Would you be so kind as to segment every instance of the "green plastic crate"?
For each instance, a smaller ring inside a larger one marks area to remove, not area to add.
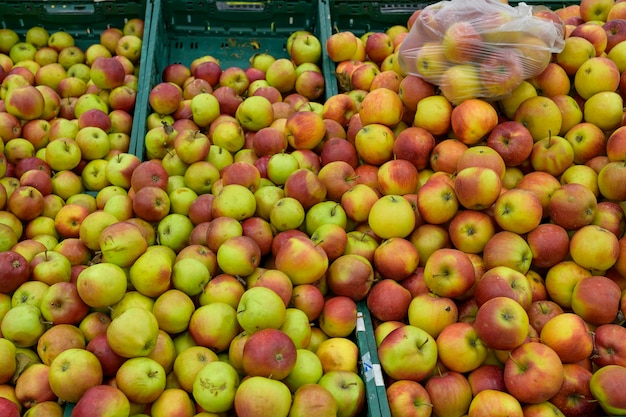
[[[204,55],[210,55],[218,58],[223,69],[230,66],[248,67],[250,57],[257,53],[267,52],[278,58],[287,58],[286,42],[289,34],[297,30],[308,30],[322,40],[322,34],[317,7],[317,1],[305,0],[283,1],[222,1],[208,0],[203,2],[193,1],[155,0],[152,24],[150,28],[150,45],[147,53],[148,65],[140,79],[142,90],[138,96],[138,110],[137,117],[143,128],[137,130],[133,141],[138,147],[135,152],[142,159],[144,155],[145,120],[151,111],[148,102],[148,97],[151,87],[160,82],[163,69],[169,64],[178,62],[187,65],[194,59]],[[327,89],[326,96],[333,91]]]
[[[386,389],[382,368],[379,360],[376,342],[374,337],[373,322],[365,300],[357,302],[357,319],[356,338],[360,356],[360,372],[366,385],[367,403],[367,417],[389,417],[391,416],[388,400],[387,402]]]

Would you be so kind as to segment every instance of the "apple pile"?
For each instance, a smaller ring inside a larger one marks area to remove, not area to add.
[[[369,32],[359,36],[344,30],[330,36],[326,45],[329,57],[335,62],[340,95],[362,98],[346,125],[346,139],[357,148],[360,172],[371,170],[379,197],[360,201],[379,201],[400,195],[414,207],[415,221],[402,217],[400,208],[388,213],[382,235],[370,216],[367,227],[380,238],[373,264],[377,279],[365,298],[375,322],[375,337],[387,388],[387,397],[392,416],[577,415],[625,415],[626,362],[620,353],[625,344],[626,271],[624,267],[625,193],[624,155],[618,144],[625,134],[623,100],[626,95],[623,54],[626,3],[609,0],[586,0],[557,10],[547,17],[564,25],[566,35],[563,52],[553,53],[543,72],[521,82],[510,95],[495,102],[473,97],[453,103],[443,95],[442,87],[401,71],[398,58],[401,45],[420,11],[413,14],[404,29],[396,25],[385,33]],[[380,265],[385,246],[393,246],[393,267]],[[385,88],[371,87],[385,76]],[[369,113],[372,95],[378,109]],[[341,100],[332,96],[327,103]]]
[[[33,110],[33,95],[22,95],[29,85],[40,91],[55,73],[28,80],[33,59],[11,59],[12,46],[21,44],[10,31],[0,30],[0,58],[10,60],[0,93],[6,111],[18,124],[0,124],[2,142],[0,198],[0,412],[60,417],[65,403],[73,404],[72,416],[312,416],[361,416],[366,410],[366,387],[358,368],[361,354],[354,340],[359,302],[366,304],[376,324],[373,330],[392,416],[516,416],[625,414],[626,364],[624,357],[626,298],[625,204],[626,159],[623,102],[626,84],[626,1],[585,0],[552,13],[567,29],[563,52],[553,54],[543,72],[522,82],[506,97],[493,103],[476,97],[453,104],[436,85],[401,70],[398,52],[420,10],[405,23],[361,36],[342,30],[322,42],[309,32],[297,30],[286,41],[287,58],[260,53],[251,57],[247,67],[221,67],[218,57],[203,55],[188,63],[168,63],[149,87],[147,120],[143,146],[134,151],[113,117],[113,70],[92,64],[81,95],[59,95],[58,113],[47,119]],[[108,151],[98,130],[77,138],[87,122],[86,114],[104,102],[108,105]],[[336,78],[342,92],[326,98],[320,63],[326,56],[336,63]],[[27,145],[31,120],[47,120],[47,145]],[[136,88],[136,60],[124,77]],[[53,33],[45,44],[59,42]]]
[[[0,113],[0,132],[3,156],[0,166],[2,177],[2,202],[20,221],[29,221],[43,214],[44,202],[52,192],[63,200],[86,191],[97,191],[109,184],[105,176],[106,161],[119,153],[129,153],[133,113],[138,85],[138,75],[144,25],[143,19],[134,18],[127,21],[123,28],[108,27],[100,34],[100,41],[81,49],[72,35],[62,30],[51,33],[39,26],[30,28],[22,39],[12,29],[1,29],[0,34],[0,71],[2,107]],[[2,243],[2,251],[10,248],[9,243],[20,239],[20,233],[14,233]],[[17,188],[16,196],[9,198]]]

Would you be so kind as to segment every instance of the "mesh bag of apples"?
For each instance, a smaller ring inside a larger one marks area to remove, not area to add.
[[[521,2],[516,8],[499,0],[446,0],[426,6],[420,13],[400,48],[399,55],[400,64],[406,73],[418,76],[439,87],[443,95],[455,104],[471,98],[479,98],[496,100],[504,97],[523,81],[542,72],[550,61],[552,53],[560,52],[564,46],[564,27],[562,23],[551,19],[546,6],[530,6]]]

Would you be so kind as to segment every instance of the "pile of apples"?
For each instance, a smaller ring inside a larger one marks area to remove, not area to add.
[[[626,404],[620,391],[626,387],[626,362],[622,354],[625,337],[626,287],[624,261],[624,206],[626,172],[621,144],[625,135],[623,101],[626,95],[623,54],[626,43],[626,3],[609,0],[587,0],[540,15],[564,26],[564,50],[553,54],[542,73],[518,83],[507,98],[491,102],[477,95],[463,96],[471,88],[448,91],[451,100],[443,96],[443,89],[415,75],[402,74],[399,47],[421,11],[412,15],[404,31],[398,26],[384,33],[367,33],[360,37],[346,30],[334,34],[327,41],[327,52],[336,65],[341,95],[363,97],[360,107],[348,121],[346,139],[354,144],[360,158],[359,168],[375,166],[379,200],[398,193],[415,208],[415,221],[389,213],[384,238],[376,251],[393,244],[394,270],[381,269],[373,259],[378,278],[367,295],[368,308],[375,319],[375,337],[387,389],[387,399],[393,416],[465,416],[626,415]],[[393,92],[369,88],[385,75],[394,82],[384,85]],[[374,96],[379,108],[374,117],[367,115],[368,98]],[[450,33],[451,44],[460,45],[467,38]],[[363,141],[368,130],[378,134]],[[397,223],[406,226],[391,233]],[[395,188],[389,193],[390,177]]]
[[[626,415],[626,360],[624,356],[626,298],[625,137],[623,102],[626,85],[626,1],[584,0],[543,15],[564,27],[564,51],[552,54],[542,73],[519,82],[510,95],[495,102],[476,97],[450,101],[435,84],[403,71],[398,52],[420,12],[383,32],[330,34],[324,43],[307,31],[295,31],[286,41],[287,59],[261,52],[251,57],[247,67],[222,67],[217,56],[203,55],[188,63],[169,63],[151,86],[137,86],[137,58],[124,60],[110,38],[124,39],[126,27],[99,42],[124,68],[124,82],[110,59],[98,70],[93,58],[81,92],[64,95],[62,85],[80,77],[69,69],[38,74],[36,54],[25,58],[6,45],[32,44],[37,52],[55,50],[56,33],[38,42],[35,29],[24,43],[0,29],[0,59],[7,62],[0,97],[5,107],[0,125],[3,148],[0,215],[0,415],[62,416],[65,403],[73,403],[72,416],[357,416],[366,413],[367,394],[354,335],[358,325],[358,305],[366,304],[375,324],[373,332],[391,416],[565,416]],[[145,136],[143,144],[129,145],[135,95],[128,91],[124,109],[117,109],[115,88],[149,88]],[[325,98],[325,83],[335,79],[319,70],[326,57],[335,63],[339,93]],[[57,113],[44,113],[34,87],[46,102],[45,85],[58,96]],[[111,115],[123,112],[126,130]]]

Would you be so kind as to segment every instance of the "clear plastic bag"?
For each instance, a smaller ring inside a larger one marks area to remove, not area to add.
[[[558,16],[554,21],[547,17],[554,13],[544,6],[532,6],[522,3],[514,7],[497,0],[445,0],[425,7],[420,13],[400,47],[399,61],[404,73],[418,76],[439,87],[443,95],[455,104],[470,98],[482,98],[494,100],[504,97],[523,81],[542,72],[551,60],[553,53],[560,52],[564,46],[564,27]]]

